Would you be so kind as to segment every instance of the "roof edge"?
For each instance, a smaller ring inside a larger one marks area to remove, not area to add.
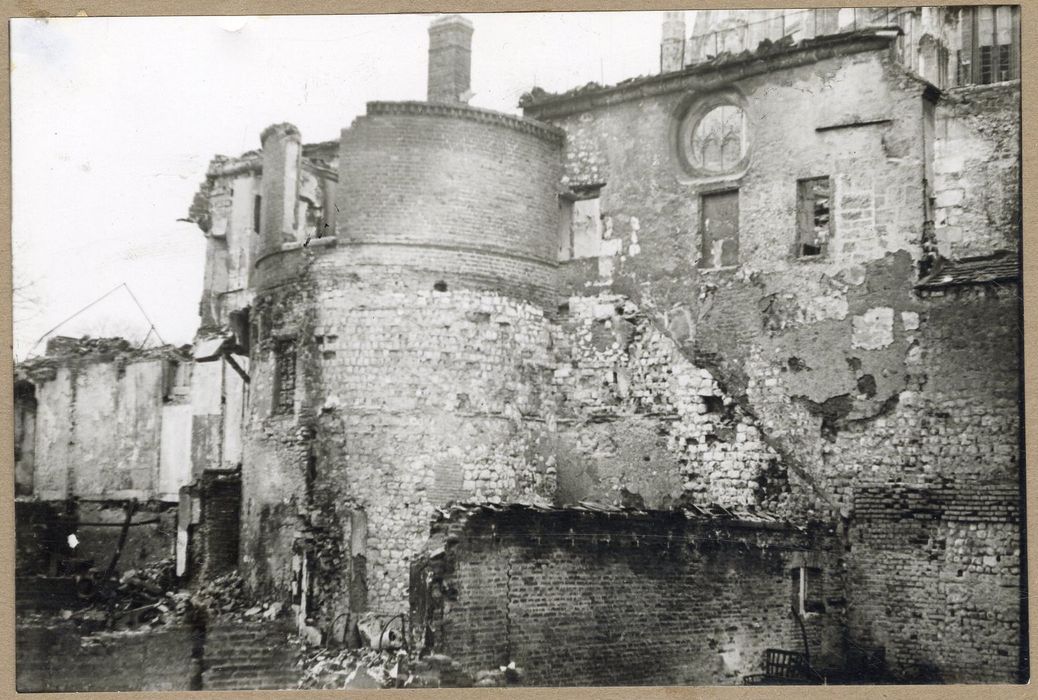
[[[834,56],[888,49],[893,41],[901,34],[901,29],[895,26],[866,29],[806,39],[798,43],[784,46],[779,42],[762,44],[753,52],[747,51],[734,55],[722,54],[711,60],[691,65],[677,71],[633,78],[610,86],[603,86],[593,83],[558,94],[547,93],[537,87],[522,96],[519,105],[527,116],[538,119],[562,116],[604,105],[692,88],[710,87],[733,80],[733,73],[740,73],[739,78],[748,77],[805,64]]]

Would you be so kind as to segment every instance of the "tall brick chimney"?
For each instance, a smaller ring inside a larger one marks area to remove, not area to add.
[[[459,15],[449,15],[434,20],[429,27],[429,44],[427,100],[430,102],[467,103],[470,95],[471,61],[471,41],[473,26],[470,21]]]
[[[293,124],[283,123],[270,126],[261,133],[263,167],[261,184],[260,219],[260,231],[261,237],[260,256],[279,250],[283,243],[294,239],[296,227],[296,204],[298,193],[299,166],[301,154],[301,134]]]
[[[662,26],[662,34],[660,60],[660,68],[662,73],[677,71],[684,68],[685,60],[685,34],[686,30],[685,15],[684,11],[667,11]]]

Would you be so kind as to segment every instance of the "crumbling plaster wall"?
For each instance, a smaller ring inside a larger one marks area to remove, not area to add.
[[[825,478],[832,438],[843,429],[869,433],[874,421],[880,428],[905,391],[909,403],[929,373],[922,369],[928,304],[913,292],[924,235],[925,85],[901,71],[884,52],[875,51],[839,56],[744,78],[735,73],[729,86],[745,96],[749,121],[750,159],[747,172],[723,183],[740,189],[740,266],[717,272],[699,270],[697,194],[719,186],[687,176],[676,161],[670,133],[685,98],[678,94],[617,101],[551,119],[567,130],[567,178],[569,183],[603,182],[601,206],[605,227],[624,243],[618,256],[561,264],[561,277],[569,293],[589,295],[604,291],[626,295],[677,342],[686,356],[712,371],[724,389],[760,421],[770,445],[803,466],[813,479]],[[827,174],[834,178],[833,236],[826,255],[812,260],[794,259],[796,179]],[[810,513],[848,507],[848,494],[836,492],[819,501],[813,488],[802,504]],[[876,120],[882,123],[814,131],[818,127]],[[856,464],[864,455],[851,449],[842,452]],[[991,415],[1004,415],[1004,403],[987,408]],[[1002,473],[1011,473],[1014,463],[1002,461]],[[986,443],[1004,442],[1005,433]]]
[[[253,269],[259,257],[260,233],[257,229],[257,197],[262,197],[262,162],[257,152],[249,152],[237,158],[218,156],[211,162],[206,181],[196,196],[191,215],[206,235],[207,247],[201,308],[202,330],[228,327],[230,313],[247,307],[251,299],[250,281]],[[298,195],[293,215],[295,243],[317,238],[334,235],[337,152],[326,144],[303,145],[301,164],[298,173]]]
[[[74,497],[89,499],[153,498],[160,490],[161,415],[167,396],[167,377],[170,361],[162,357],[136,358],[103,356],[87,357],[69,359],[49,358],[26,367],[26,372],[35,385],[37,402],[34,495],[46,501]]]
[[[894,490],[899,482],[921,487],[950,477],[999,494],[1000,507],[1013,507],[1018,489],[1019,416],[1018,293],[1015,285],[980,285],[921,295],[914,290],[926,232],[927,118],[923,84],[899,71],[882,52],[828,59],[731,83],[747,100],[751,144],[748,171],[722,184],[740,187],[740,264],[736,269],[704,272],[696,267],[699,251],[697,195],[719,185],[687,178],[675,163],[667,126],[681,113],[677,95],[603,100],[601,106],[551,118],[567,131],[567,179],[571,183],[601,182],[603,227],[623,242],[618,255],[561,264],[561,278],[568,294],[591,296],[607,292],[628,297],[697,364],[709,370],[722,388],[760,426],[763,441],[781,455],[791,490],[783,505],[794,518],[837,515],[855,524],[855,495],[866,486]],[[941,97],[936,115],[936,210],[939,248],[955,256],[1016,245],[1012,192],[1018,192],[1018,151],[1014,152],[1017,85],[986,87],[985,98]],[[996,596],[981,611],[957,604],[952,589],[926,584],[902,606],[875,607],[851,619],[851,638],[888,643],[896,672],[907,673],[923,659],[951,678],[968,645],[989,644],[996,650],[1016,649],[1019,611],[1010,594]],[[794,259],[796,179],[821,175],[833,177],[833,237],[822,260]],[[852,605],[898,597],[874,562],[884,555],[867,536],[850,551],[863,577]],[[1013,551],[1019,520],[1009,515],[1004,529],[986,529],[989,545],[1002,554]],[[1012,680],[1019,659],[1017,651],[988,661],[991,675]],[[1009,555],[996,574],[1009,591],[1019,590],[1019,572]],[[903,550],[907,570],[926,572],[927,552]],[[979,569],[963,568],[962,587],[992,585]],[[969,222],[952,248],[946,231],[952,213]],[[815,132],[815,127],[875,119],[890,121]],[[935,641],[945,625],[969,631],[970,643],[949,634]],[[1004,191],[981,207],[978,200],[994,187]],[[903,650],[912,642],[920,645],[913,656]],[[946,194],[961,185],[962,197]],[[872,522],[855,525],[868,532]],[[962,151],[963,163],[950,163]]]

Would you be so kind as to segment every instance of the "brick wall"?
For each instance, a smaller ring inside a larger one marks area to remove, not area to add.
[[[504,282],[523,282],[530,276],[543,287],[550,287],[555,264],[561,134],[535,122],[458,105],[430,105],[419,103],[370,103],[367,115],[357,119],[351,128],[343,131],[341,146],[338,231],[339,243],[364,243],[369,249],[363,252],[377,263],[383,254],[389,266],[438,271],[466,279],[470,270],[477,278],[469,281],[469,287],[497,290],[497,285],[483,286],[495,276]]]
[[[820,668],[839,663],[842,600],[838,554],[827,551],[827,537],[784,528],[773,523],[747,523],[688,519],[682,512],[610,513],[574,510],[538,511],[506,507],[469,516],[455,514],[435,527],[428,554],[413,570],[412,623],[417,643],[450,656],[471,672],[514,662],[524,670],[524,683],[534,685],[737,684],[743,675],[760,672],[765,647],[804,650],[800,632],[790,611],[794,589],[789,567],[806,561],[824,570],[826,611],[806,620],[812,662]]]
[[[296,665],[298,645],[293,639],[294,627],[282,621],[223,621],[209,624],[206,631],[204,665],[202,676],[202,688],[208,690],[275,690],[296,688],[300,675]]]
[[[189,627],[171,627],[160,630],[146,629],[139,632],[99,633],[83,638],[70,623],[65,626],[41,627],[17,627],[15,640],[17,688],[19,692],[143,691],[190,690],[197,668],[192,662],[193,634]]]
[[[185,626],[172,626],[131,631],[99,632],[84,636],[70,623],[43,625],[19,625],[16,632],[17,686],[20,692],[144,691],[205,689],[210,690],[271,690],[296,688],[300,675],[296,665],[300,646],[293,625],[283,620],[218,620],[209,622],[204,631]]]

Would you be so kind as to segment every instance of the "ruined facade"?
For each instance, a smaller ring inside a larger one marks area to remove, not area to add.
[[[809,33],[702,53],[672,12],[664,23],[661,74],[554,95],[535,89],[521,99],[521,118],[468,106],[472,24],[457,16],[431,24],[428,102],[374,103],[333,141],[308,144],[290,123],[268,127],[256,152],[214,159],[190,212],[208,239],[205,283],[189,393],[191,485],[181,490],[184,572],[234,558],[253,593],[292,602],[299,626],[330,641],[346,641],[362,616],[408,619],[410,644],[449,654],[474,670],[518,661],[537,683],[721,683],[758,672],[764,648],[806,648],[832,678],[856,663],[874,679],[1015,681],[1026,669],[1020,527],[1019,81],[937,78],[918,46],[947,46],[952,29],[979,21],[970,7],[944,15],[909,8],[893,24],[820,25]],[[660,640],[624,641],[623,628],[631,619],[660,632]],[[205,513],[241,526],[229,549]],[[37,437],[32,493],[45,488]]]
[[[15,374],[15,466],[18,562],[17,575],[72,574],[76,561],[96,563],[103,568],[109,561],[120,532],[117,527],[130,512],[136,525],[129,530],[119,565],[120,570],[149,565],[172,554],[177,522],[176,504],[180,489],[191,481],[190,457],[191,441],[190,377],[193,365],[187,352],[169,347],[141,350],[120,339],[79,340],[55,336],[48,344],[45,355],[20,364]],[[78,541],[72,547],[66,539],[74,533]]]

